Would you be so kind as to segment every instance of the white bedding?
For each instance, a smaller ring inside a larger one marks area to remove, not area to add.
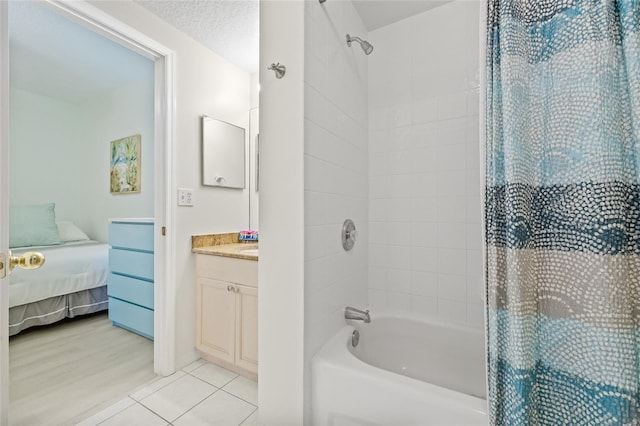
[[[45,255],[45,263],[41,268],[34,270],[25,270],[16,267],[10,276],[9,287],[9,306],[12,307],[45,299],[51,297],[63,295],[106,285],[108,273],[108,244],[91,241],[81,241],[56,246],[38,247],[31,247],[11,250],[14,256],[29,251],[38,251]]]

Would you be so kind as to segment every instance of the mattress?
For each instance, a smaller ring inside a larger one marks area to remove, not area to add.
[[[31,247],[12,250],[12,254],[16,256],[28,251],[37,251],[43,254],[46,260],[44,265],[40,269],[32,270],[14,269],[9,279],[9,306],[13,307],[71,293],[82,291],[106,285],[108,273],[108,244],[91,241],[82,241],[55,246],[39,247]]]

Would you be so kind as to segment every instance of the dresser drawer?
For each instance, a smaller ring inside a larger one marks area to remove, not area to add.
[[[150,309],[154,309],[154,285],[150,282],[124,276],[111,273],[108,278],[108,296],[127,301]]]
[[[113,298],[109,296],[109,319],[116,325],[130,330],[149,338],[153,339],[154,331],[154,313],[152,310]]]
[[[126,248],[136,250],[140,250],[153,252],[154,248],[154,227],[153,223],[134,223],[112,222],[109,226],[109,242],[112,247]]]
[[[123,250],[115,248],[111,248],[109,251],[109,267],[110,271],[121,274],[153,281],[154,275],[154,257],[153,253],[148,253]]]

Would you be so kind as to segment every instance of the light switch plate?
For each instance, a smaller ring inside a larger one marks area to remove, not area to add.
[[[178,188],[178,206],[190,206],[190,207],[194,205],[193,194],[193,189],[187,188]]]

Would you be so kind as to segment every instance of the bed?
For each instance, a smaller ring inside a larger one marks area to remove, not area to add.
[[[91,240],[83,231],[70,221],[55,221],[55,203],[48,204],[14,207],[10,207],[10,224],[9,241],[13,256],[19,256],[28,251],[36,251],[45,255],[45,262],[40,269],[30,270],[15,268],[9,278],[9,336],[33,326],[51,324],[66,318],[71,318],[108,309],[107,285],[108,265],[108,244]]]
[[[14,269],[9,279],[9,336],[14,335],[23,330],[32,326],[50,324],[64,319],[108,309],[107,287],[108,263],[108,244],[89,240],[83,241],[68,242],[61,245],[42,247],[30,247],[11,250],[15,257],[27,251],[38,251],[45,256],[46,262],[40,269],[32,270]]]

